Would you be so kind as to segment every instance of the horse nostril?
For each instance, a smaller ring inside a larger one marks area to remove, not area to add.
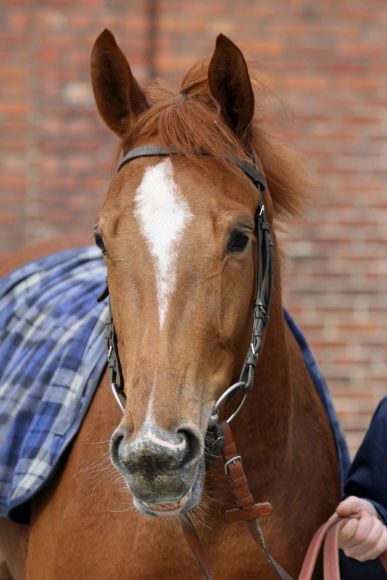
[[[110,449],[112,457],[115,461],[119,461],[120,451],[120,446],[122,442],[124,439],[125,435],[117,429],[111,438]]]
[[[195,433],[193,429],[186,427],[188,428],[182,428],[177,431],[178,435],[182,435],[186,444],[184,452],[181,463],[181,467],[188,467],[199,459],[202,451],[202,446],[201,439],[199,435]]]

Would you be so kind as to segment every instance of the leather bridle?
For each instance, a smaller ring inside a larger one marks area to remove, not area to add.
[[[238,382],[231,385],[219,398],[214,406],[210,420],[210,426],[218,423],[219,411],[221,405],[235,395],[238,390],[242,392],[242,401],[227,420],[228,424],[232,421],[241,409],[254,383],[255,366],[261,352],[265,329],[269,320],[269,312],[271,303],[274,272],[274,246],[270,234],[270,228],[266,215],[263,194],[266,189],[265,179],[256,166],[256,162],[252,165],[234,156],[230,161],[239,167],[254,184],[259,192],[260,200],[255,213],[255,230],[258,253],[256,268],[256,294],[253,307],[253,321],[252,334],[249,348],[242,367]],[[124,405],[119,397],[125,397],[124,390],[124,379],[120,362],[117,337],[109,303],[109,318],[106,324],[105,339],[105,344],[110,372],[110,382],[113,394],[123,413]],[[149,145],[130,150],[120,162],[117,168],[117,173],[128,163],[138,158],[149,157],[161,157],[177,155],[176,148],[172,146],[168,149],[155,145]],[[108,296],[108,285],[98,300],[102,300]]]
[[[237,453],[229,425],[242,408],[254,383],[255,367],[262,350],[264,335],[269,319],[269,314],[272,297],[274,270],[274,247],[270,232],[270,227],[266,215],[263,195],[266,189],[265,179],[258,169],[256,157],[253,153],[253,164],[232,156],[229,161],[241,169],[246,176],[253,182],[259,193],[259,202],[255,214],[255,231],[257,243],[256,292],[253,307],[253,320],[251,341],[237,382],[228,387],[216,401],[210,417],[206,439],[206,469],[210,468],[212,462],[222,451],[225,463],[225,472],[228,477],[238,505],[237,509],[230,510],[225,514],[229,521],[245,521],[254,540],[262,549],[268,562],[279,578],[286,579],[290,578],[268,552],[258,518],[271,513],[271,506],[267,503],[254,503],[243,469],[241,458]],[[122,412],[126,409],[121,399],[125,398],[124,389],[124,380],[119,357],[117,336],[114,325],[109,300],[109,318],[106,324],[105,337],[105,344],[110,372],[110,383],[113,394]],[[211,578],[207,561],[200,540],[187,512],[181,518],[184,534],[205,577]],[[168,149],[157,145],[149,145],[129,150],[118,165],[117,172],[134,159],[148,157],[161,157],[179,155],[173,144]],[[239,392],[242,398],[225,421],[219,422],[220,409],[225,403],[229,403]],[[98,300],[105,299],[109,295],[108,285]],[[199,155],[207,155],[204,151]]]

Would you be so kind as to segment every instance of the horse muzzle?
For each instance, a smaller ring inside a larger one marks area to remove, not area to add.
[[[121,424],[112,435],[110,453],[113,464],[120,472],[134,498],[134,504],[137,509],[149,515],[170,516],[192,509],[200,500],[204,470],[200,467],[204,462],[204,443],[203,438],[197,428],[192,425],[182,425],[173,433],[165,431],[151,424],[144,424],[140,432],[134,437],[125,424]]]

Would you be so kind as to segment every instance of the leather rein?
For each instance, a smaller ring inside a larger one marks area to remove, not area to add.
[[[230,158],[231,162],[240,168],[247,177],[253,182],[259,193],[260,199],[255,215],[255,230],[258,254],[256,266],[256,292],[253,307],[253,324],[250,345],[243,364],[238,381],[227,388],[215,403],[210,417],[206,439],[206,469],[210,468],[213,460],[222,453],[225,464],[225,472],[235,496],[237,507],[226,511],[226,520],[230,522],[245,521],[252,537],[262,550],[269,564],[278,577],[284,580],[292,579],[272,557],[268,551],[258,518],[270,515],[272,510],[270,503],[255,503],[248,486],[248,482],[243,469],[241,456],[237,452],[231,430],[230,424],[242,408],[254,383],[255,367],[262,350],[264,335],[269,319],[269,313],[272,297],[274,270],[274,247],[270,232],[270,227],[266,215],[263,195],[266,189],[265,179],[258,169],[255,154],[254,159],[253,165],[238,158]],[[126,407],[122,401],[125,397],[124,388],[124,380],[118,350],[118,340],[113,321],[111,308],[109,300],[109,318],[106,324],[105,341],[112,393],[123,414]],[[188,513],[180,515],[183,531],[204,577],[209,580],[213,577],[210,572],[206,554]],[[123,158],[117,167],[117,173],[128,163],[136,158],[173,156],[178,154],[175,147],[171,146],[167,149],[157,145],[149,145],[130,150]],[[225,421],[219,422],[220,409],[232,400],[238,393],[241,397],[240,401]],[[107,286],[98,300],[102,301],[110,294]]]

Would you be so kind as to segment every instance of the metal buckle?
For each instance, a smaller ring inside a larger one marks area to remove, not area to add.
[[[230,459],[225,463],[224,468],[226,476],[228,475],[228,469],[229,465],[238,462],[236,461],[240,461],[240,463],[242,463],[242,459],[240,455],[237,455]]]

